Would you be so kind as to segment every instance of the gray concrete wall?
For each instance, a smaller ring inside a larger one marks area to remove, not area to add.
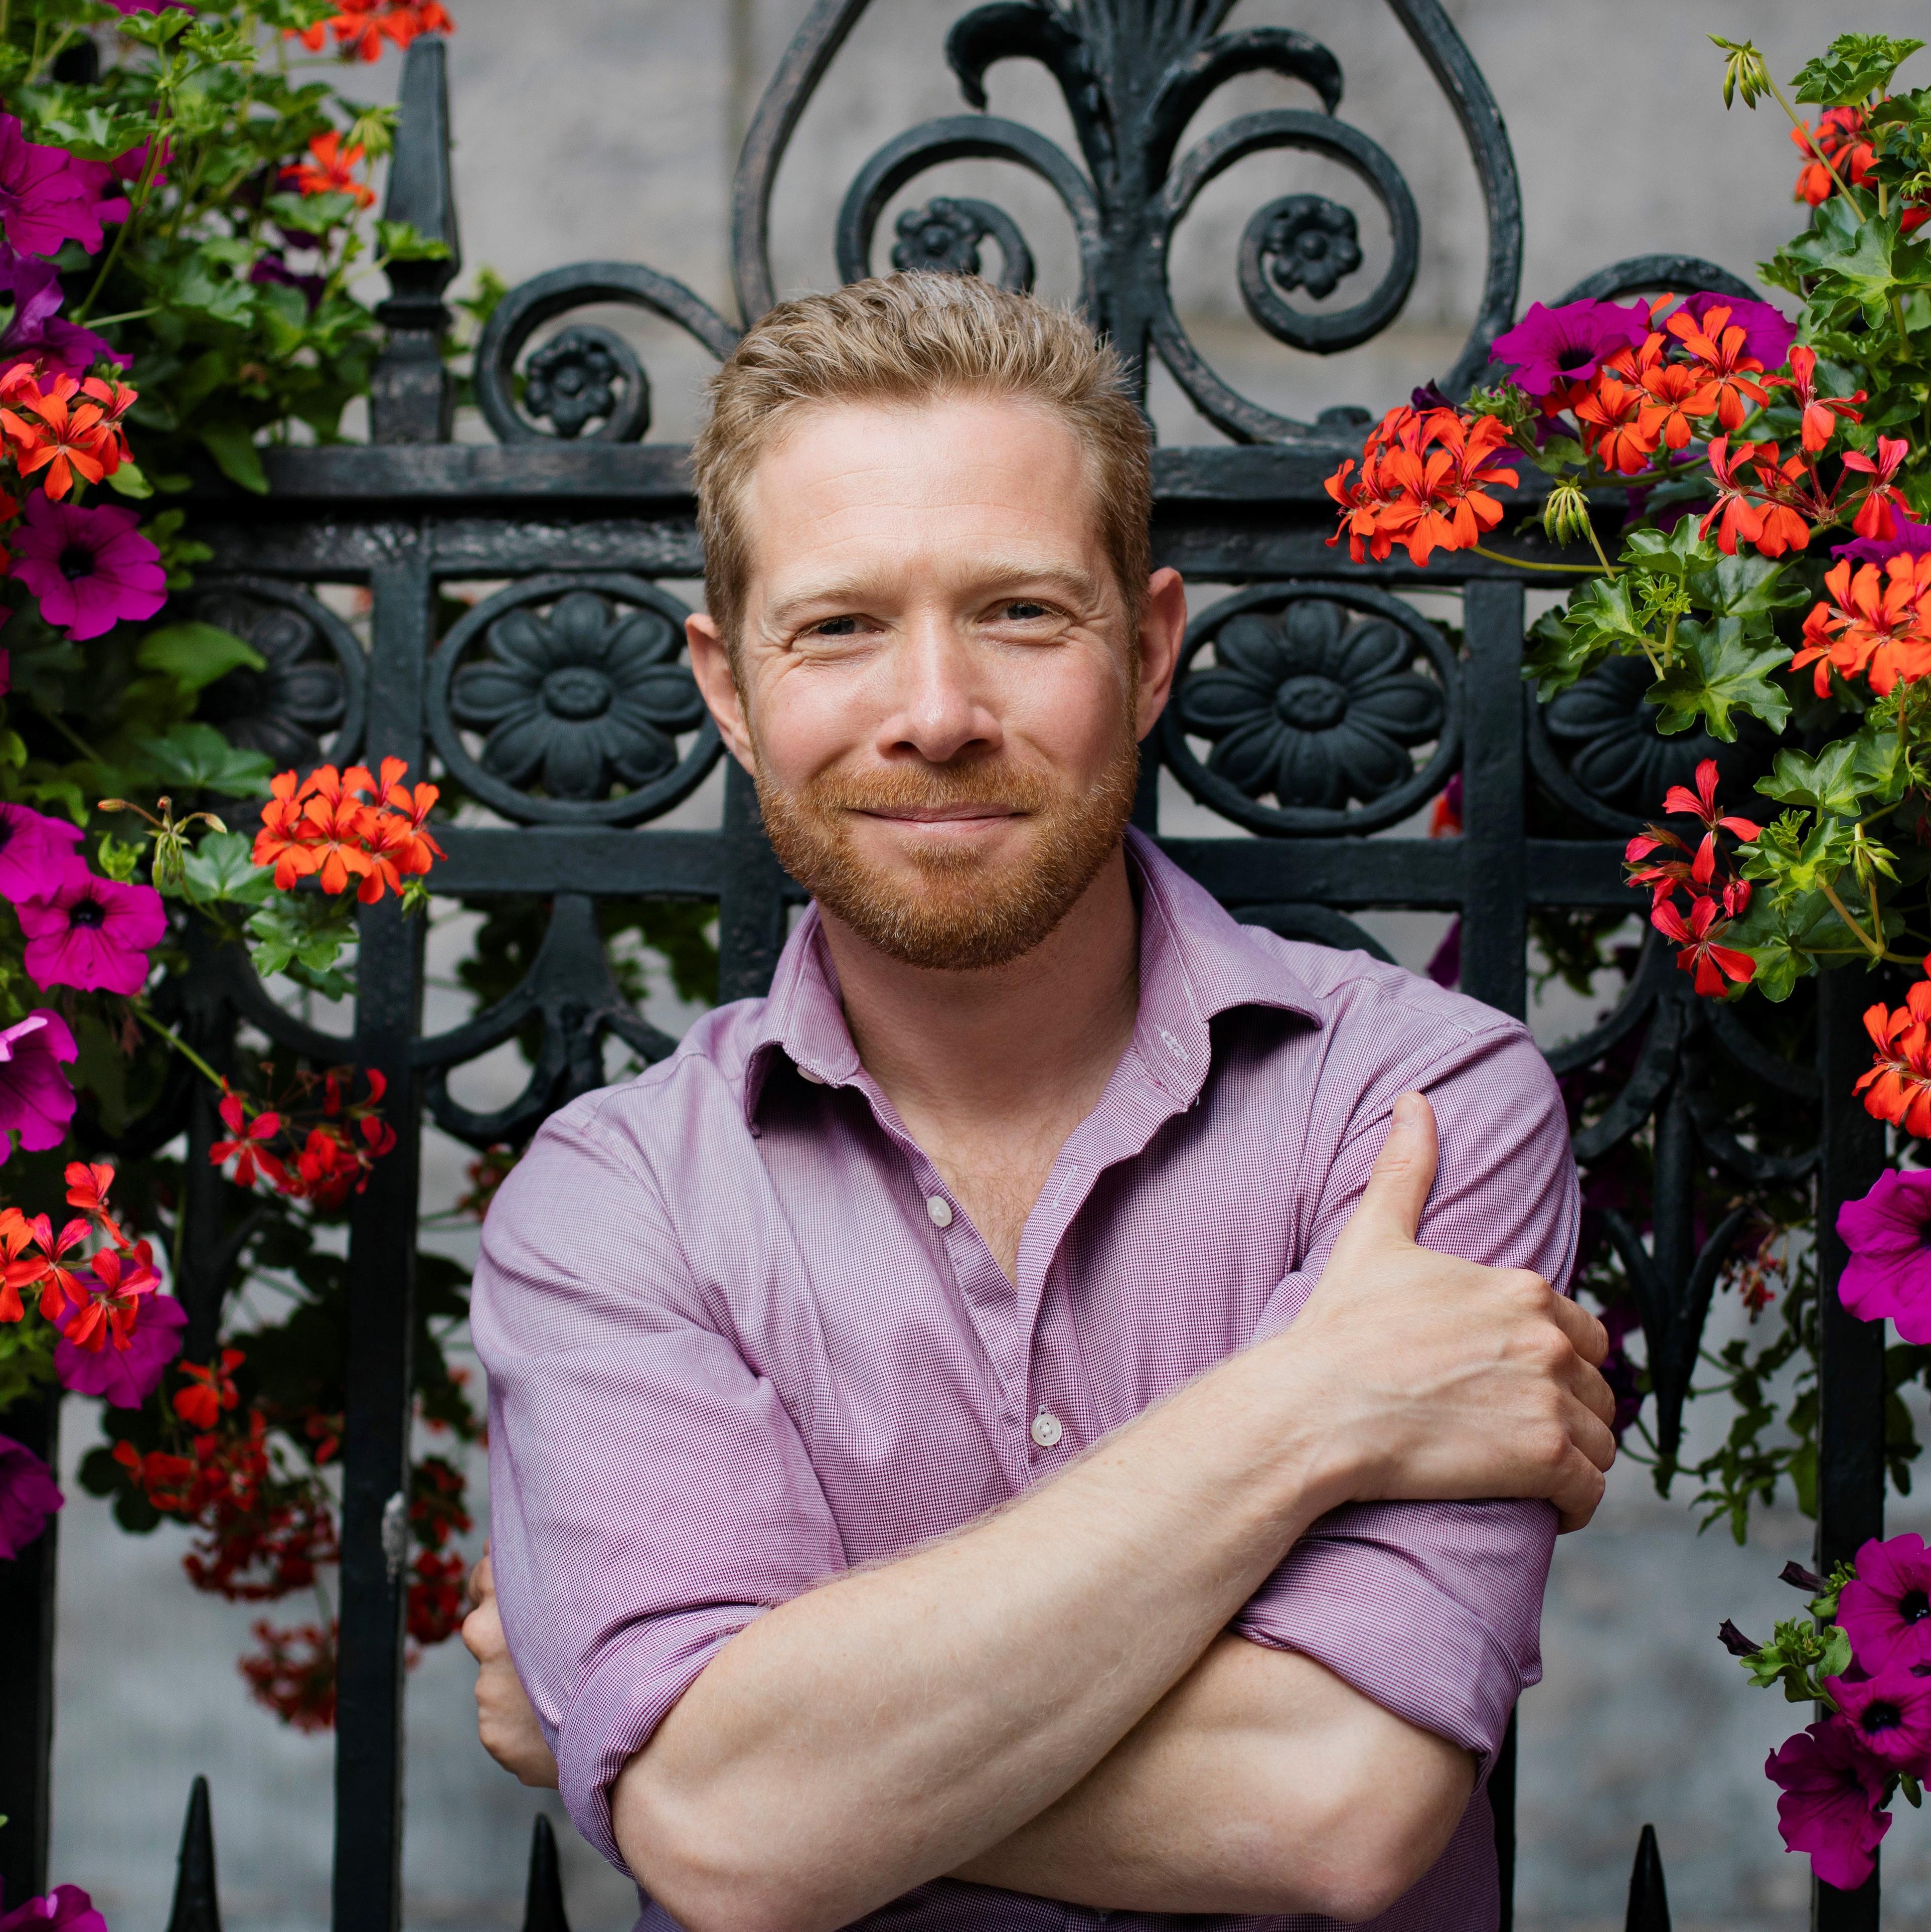
[[[1803,1863],[1782,1855],[1761,1762],[1802,1714],[1748,1688],[1712,1637],[1721,1616],[1759,1630],[1795,1605],[1774,1574],[1807,1546],[1807,1525],[1775,1512],[1743,1550],[1648,1494],[1642,1471],[1623,1468],[1597,1526],[1560,1546],[1545,1626],[1548,1679],[1524,1702],[1520,1922],[1538,1932],[1603,1932],[1619,1924],[1629,1860],[1642,1821],[1659,1825],[1679,1925],[1687,1932],[1793,1932],[1804,1922]],[[727,190],[737,133],[804,0],[451,0],[460,22],[450,61],[465,255],[511,279],[592,256],[649,262],[728,310]],[[91,1888],[116,1932],[162,1924],[188,1779],[211,1775],[230,1932],[307,1932],[325,1923],[331,1777],[328,1742],[292,1736],[248,1703],[232,1665],[253,1613],[196,1595],[180,1573],[181,1534],[121,1538],[102,1506],[76,1492],[63,1516],[55,1875]],[[1745,272],[1792,228],[1795,152],[1774,109],[1724,115],[1708,31],[1756,34],[1782,75],[1843,26],[1908,29],[1923,7],[1867,0],[1853,18],[1811,0],[1450,0],[1449,10],[1489,77],[1513,136],[1528,210],[1525,299],[1555,295],[1596,266],[1639,251],[1682,249]],[[1452,121],[1391,16],[1367,0],[1255,0],[1235,20],[1299,26],[1333,46],[1348,77],[1342,112],[1389,148],[1413,184],[1423,220],[1423,262],[1406,316],[1381,343],[1323,363],[1261,338],[1238,307],[1231,253],[1247,212],[1275,194],[1336,185],[1312,163],[1257,160],[1222,183],[1182,233],[1175,288],[1195,335],[1217,364],[1267,404],[1307,414],[1341,401],[1381,407],[1447,364],[1468,325],[1483,246],[1472,174]],[[414,1925],[514,1925],[530,1819],[542,1808],[562,1825],[571,1912],[580,1932],[613,1932],[628,1922],[628,1892],[571,1834],[558,1808],[497,1774],[473,1742],[466,1658],[453,1645],[427,1659],[409,1683],[408,1910]],[[832,279],[831,219],[845,182],[876,145],[921,116],[958,109],[938,47],[962,0],[880,0],[805,122],[775,204],[781,284],[821,286]],[[1048,292],[1068,292],[1064,228],[1042,196],[985,167],[942,170],[916,190],[996,193],[1027,227]],[[1887,1848],[1888,1927],[1921,1924],[1931,1912],[1931,1827],[1906,1811]],[[663,436],[687,434],[703,364],[664,330],[644,327]],[[994,73],[993,108],[1068,138],[1063,110],[1037,72],[1008,66]],[[1286,83],[1258,80],[1228,90],[1201,118],[1308,99]],[[1439,922],[1397,917],[1375,925],[1401,958],[1419,966],[1432,948]],[[431,1144],[424,1204],[446,1205],[461,1173],[458,1150]],[[1204,434],[1171,386],[1156,389],[1156,415],[1169,441]],[[1585,1004],[1552,1000],[1538,1022],[1551,1040],[1587,1023]],[[94,1439],[92,1419],[76,1405],[67,1424],[70,1456]],[[393,82],[393,64],[353,78],[373,95]],[[501,1064],[477,1076],[485,1087],[514,1079]],[[1897,1526],[1926,1528],[1924,1513],[1899,1510]]]

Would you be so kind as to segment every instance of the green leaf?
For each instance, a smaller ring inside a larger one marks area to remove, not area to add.
[[[1926,44],[1922,40],[1896,38],[1879,33],[1847,33],[1834,40],[1825,55],[1810,60],[1791,82],[1798,101],[1828,107],[1862,105],[1873,93],[1888,93],[1895,70],[1913,52]]]
[[[1857,816],[1862,788],[1858,777],[1859,744],[1856,738],[1847,737],[1832,742],[1813,759],[1800,750],[1783,748],[1777,753],[1771,775],[1757,781],[1755,790],[1780,802],[1849,818]]]
[[[235,796],[265,796],[274,766],[265,754],[236,748],[211,724],[191,723],[175,725],[163,737],[147,739],[139,748],[139,764],[163,784],[187,790],[211,790]]]
[[[109,486],[118,495],[133,500],[144,499],[153,495],[153,488],[138,465],[131,461],[124,460],[107,478]]]
[[[266,661],[246,640],[220,627],[195,620],[169,625],[147,634],[135,655],[139,667],[169,675],[185,692],[194,693],[238,668],[264,670]]]
[[[1864,218],[1841,196],[1834,196],[1815,210],[1811,231],[1782,250],[1778,260],[1792,264],[1796,274],[1810,278],[1808,298],[1813,319],[1834,326],[1861,319],[1869,328],[1888,326],[1891,297],[1924,283],[1931,267],[1931,257],[1921,242],[1903,238],[1899,227],[1901,210],[1894,207],[1885,218]]]
[[[255,494],[265,494],[269,485],[251,431],[244,424],[231,421],[211,424],[202,429],[199,438],[227,478]]]
[[[412,223],[378,219],[375,225],[380,253],[391,260],[445,260],[452,253],[447,242],[423,236]]]
[[[1767,681],[1768,672],[1787,666],[1789,652],[1781,646],[1761,650],[1744,640],[1740,620],[1726,617],[1710,628],[1689,620],[1679,623],[1677,632],[1678,658],[1645,695],[1661,711],[1657,728],[1666,735],[1681,732],[1702,718],[1714,736],[1725,742],[1734,741],[1737,731],[1731,713],[1739,708],[1780,730],[1789,714],[1789,701],[1780,688]]]
[[[1775,611],[1807,602],[1810,594],[1783,563],[1757,556],[1740,554],[1720,557],[1712,567],[1693,572],[1686,586],[1699,604],[1720,616],[1745,619],[1768,618]],[[1678,527],[1695,520],[1686,517]]]
[[[1699,538],[1698,518],[1684,516],[1669,532],[1648,528],[1631,532],[1618,561],[1650,574],[1666,576],[1681,582],[1717,563],[1720,554],[1715,544]]]
[[[254,306],[253,286],[228,274],[214,272],[229,266],[201,249],[185,261],[173,278],[170,296],[172,307],[193,312],[217,322],[244,327],[251,320]]]
[[[251,840],[239,832],[211,832],[205,836],[183,861],[183,872],[190,897],[202,901],[262,905],[274,891],[273,868],[255,867],[251,860]]]
[[[353,899],[328,900],[304,895],[274,893],[250,918],[246,928],[250,940],[250,956],[256,972],[265,979],[283,973],[330,998],[343,998],[353,991],[352,982],[335,968],[335,962],[352,936]]]

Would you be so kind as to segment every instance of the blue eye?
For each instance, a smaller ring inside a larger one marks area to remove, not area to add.
[[[1025,621],[1048,614],[1047,606],[1030,600],[1016,600],[1006,606],[1006,614],[1009,617],[1021,621]]]
[[[814,634],[826,636],[850,636],[856,634],[858,621],[854,616],[846,616],[829,619],[813,627]]]

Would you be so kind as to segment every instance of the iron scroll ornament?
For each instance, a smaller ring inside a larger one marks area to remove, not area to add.
[[[722,747],[682,655],[687,606],[651,582],[626,574],[553,572],[521,580],[478,604],[455,624],[430,658],[425,698],[430,733],[448,770],[476,797],[516,821],[631,825],[661,814],[688,796],[709,773]],[[465,728],[483,735],[480,758],[463,742]]]
[[[546,432],[517,407],[514,368],[524,346],[542,325],[573,310],[604,302],[638,308],[667,320],[693,337],[721,361],[730,355],[739,332],[683,284],[643,266],[613,262],[589,262],[558,268],[521,284],[498,304],[478,344],[475,357],[475,400],[496,437],[506,442],[534,441],[552,434],[574,438],[595,415],[604,418],[594,440],[616,442],[640,440],[649,427],[649,389],[640,364],[628,343],[610,330],[578,324],[537,350],[526,374],[525,402],[532,414],[549,416],[555,428]],[[579,412],[586,398],[605,406]]]
[[[1013,160],[1050,182],[1072,218],[1081,255],[1084,304],[1096,328],[1112,338],[1143,382],[1149,348],[1156,350],[1198,406],[1237,440],[1276,440],[1318,433],[1239,397],[1211,376],[1171,317],[1164,264],[1167,236],[1204,182],[1240,156],[1270,146],[1315,148],[1354,170],[1384,202],[1395,232],[1395,260],[1376,293],[1342,316],[1312,317],[1282,299],[1293,282],[1272,271],[1282,206],[1271,202],[1248,227],[1243,290],[1261,326],[1324,353],[1365,340],[1396,314],[1414,275],[1412,203],[1392,163],[1363,136],[1332,118],[1341,95],[1341,71],[1330,52],[1305,36],[1276,28],[1219,32],[1234,0],[1153,0],[1129,9],[1122,0],[1000,0],[965,15],[949,34],[946,51],[969,104],[983,110],[985,72],[999,58],[1027,57],[1047,65],[1066,95],[1087,168],[1030,130],[982,114],[935,121],[896,138],[868,163],[847,197],[838,226],[840,271],[849,279],[869,272],[868,235],[889,195],[927,167],[969,154]],[[1444,387],[1465,391],[1513,316],[1521,268],[1521,207],[1513,159],[1493,98],[1436,0],[1390,0],[1392,8],[1444,90],[1464,129],[1483,188],[1490,243],[1485,290],[1476,322]],[[743,314],[760,316],[775,298],[769,259],[769,204],[776,172],[800,114],[869,0],[820,0],[793,41],[751,124],[740,161],[735,199],[735,271]],[[1246,116],[1171,165],[1178,139],[1198,108],[1228,79],[1260,69],[1305,80],[1320,94],[1324,115],[1276,112]]]
[[[1311,580],[1255,586],[1216,603],[1189,625],[1170,701],[1161,725],[1162,760],[1197,800],[1250,830],[1276,836],[1369,832],[1399,822],[1445,785],[1460,755],[1460,674],[1441,632],[1395,596],[1358,583]],[[1200,653],[1212,644],[1217,659],[1212,669],[1195,669]],[[1433,754],[1417,770],[1413,748],[1432,744]],[[1213,742],[1204,761],[1192,748],[1193,737]],[[1432,678],[1412,668],[1419,662],[1433,670]]]

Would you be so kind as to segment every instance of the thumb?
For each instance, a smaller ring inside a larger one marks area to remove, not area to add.
[[[1390,1127],[1348,1230],[1358,1240],[1363,1234],[1384,1242],[1413,1243],[1437,1170],[1438,1148],[1436,1124],[1431,1106],[1423,1094],[1411,1092],[1398,1097],[1393,1110]]]

